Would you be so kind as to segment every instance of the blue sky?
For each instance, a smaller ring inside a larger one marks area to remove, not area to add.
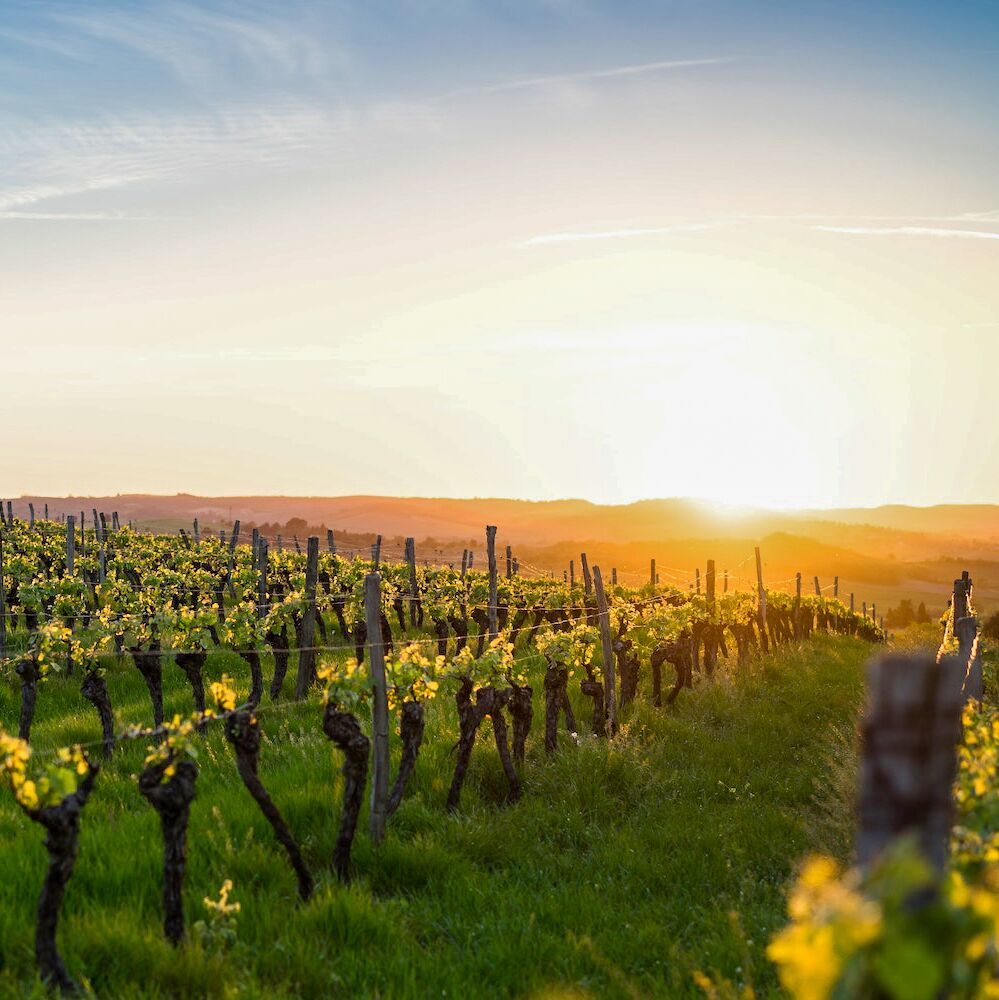
[[[675,494],[806,505],[999,498],[999,472],[985,462],[957,487],[966,460],[925,400],[967,397],[975,424],[991,428],[989,374],[999,362],[999,6],[994,3],[667,2],[55,3],[0,3],[0,326],[15,384],[0,402],[0,416],[26,424],[0,485],[6,492],[128,489],[256,492],[577,495],[616,500]],[[55,469],[47,459],[69,421],[120,426],[121,449],[94,449]],[[745,441],[730,422],[756,398],[760,436]],[[313,462],[344,434],[357,445],[351,464]],[[237,440],[225,460],[199,434],[206,425]],[[698,411],[698,438],[678,441],[672,426]],[[959,375],[947,361],[958,342],[977,360]],[[715,385],[727,405],[705,404],[697,384]],[[877,450],[857,448],[877,428]],[[536,433],[562,442],[556,455]],[[593,480],[594,460],[611,475]]]

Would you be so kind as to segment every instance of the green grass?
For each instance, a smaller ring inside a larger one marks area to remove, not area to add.
[[[297,836],[317,876],[317,893],[308,904],[297,903],[294,878],[265,821],[238,779],[230,751],[216,725],[205,741],[190,828],[186,904],[189,926],[204,915],[202,900],[230,877],[239,903],[238,944],[224,952],[190,942],[176,951],[160,935],[161,843],[157,817],[135,787],[145,747],[128,746],[103,771],[83,816],[80,854],[63,909],[59,943],[69,969],[105,998],[232,997],[700,996],[691,974],[700,969],[754,985],[762,996],[777,990],[762,952],[770,932],[782,923],[785,887],[800,855],[819,848],[845,857],[852,834],[850,789],[855,773],[854,730],[868,645],[821,636],[810,646],[766,658],[683,694],[674,709],[658,711],[643,703],[628,712],[614,745],[588,737],[547,759],[540,740],[540,685],[520,804],[506,807],[502,775],[486,722],[457,817],[443,810],[457,730],[452,700],[433,703],[417,775],[381,849],[371,849],[364,815],[355,845],[356,880],[345,888],[330,876],[329,861],[339,813],[339,756],[320,733],[318,704],[262,710],[261,776]],[[28,821],[5,792],[0,799],[0,997],[41,995],[33,964],[33,915],[46,861],[41,829]],[[33,740],[38,748],[97,738],[97,716],[76,691],[76,679],[54,678],[40,690]],[[145,720],[150,711],[139,672],[121,665],[108,673],[112,699],[121,720]],[[166,666],[167,713],[190,711],[188,688],[179,669]],[[0,684],[0,720],[15,728],[17,693]],[[208,664],[211,677],[242,663],[217,653]]]

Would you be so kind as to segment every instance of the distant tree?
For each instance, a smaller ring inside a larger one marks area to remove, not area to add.
[[[305,535],[309,526],[305,519],[299,517],[295,517],[288,520],[285,526],[285,530],[291,534],[298,534]]]
[[[897,608],[893,608],[888,610],[885,615],[885,624],[890,627],[897,628],[904,628],[916,621],[916,612],[913,607],[913,603],[911,599],[903,599]]]
[[[925,602],[921,601],[918,606],[915,617],[915,622],[921,624],[930,622],[931,618],[926,607]]]

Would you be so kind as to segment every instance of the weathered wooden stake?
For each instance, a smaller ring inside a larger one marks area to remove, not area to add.
[[[466,547],[463,551],[461,567],[461,578],[463,582],[465,579],[468,567],[468,561],[469,551]]]
[[[498,598],[497,569],[495,543],[497,527],[486,525],[486,531],[487,553],[489,581],[489,595],[488,616],[490,639],[494,638],[498,633]]]
[[[656,570],[656,561],[653,557],[650,561],[650,583],[654,588],[658,580]]]
[[[73,575],[75,568],[75,544],[76,540],[75,529],[75,516],[70,514],[67,518],[66,535],[66,559],[67,575]]]
[[[612,567],[612,585],[617,586],[618,584],[617,571],[616,567]]]
[[[570,559],[569,566],[569,580],[570,588],[574,588],[575,584],[575,569],[574,560]]]
[[[699,568],[695,568],[695,579],[696,593],[699,595],[701,592],[701,576]]]
[[[257,587],[257,615],[259,619],[265,617],[268,611],[268,543],[266,538],[259,538],[256,556],[256,563],[258,576]]]
[[[953,817],[952,785],[956,769],[956,748],[961,736],[963,670],[954,657],[943,657],[938,665],[933,654],[893,654],[873,659],[867,667],[868,708],[862,726],[863,754],[861,768],[857,852],[860,865],[868,868],[898,835],[914,834],[919,847],[938,872],[944,871]]]
[[[199,519],[195,517],[192,524],[194,539],[196,545],[200,544],[200,528]]]
[[[327,539],[328,551],[330,555],[336,555],[336,547],[333,529],[327,529]]]
[[[759,546],[754,548],[758,590],[758,621],[761,647],[764,653],[769,652],[769,641],[767,633],[767,611],[766,592],[763,580],[761,554]]]
[[[316,653],[314,648],[316,612],[316,592],[318,576],[318,563],[319,541],[318,536],[309,536],[307,546],[305,590],[305,608],[302,624],[301,649],[299,653],[298,670],[296,689],[296,699],[303,700],[315,679],[315,669]],[[375,635],[380,635],[380,624]]]
[[[592,594],[592,579],[586,553],[581,553],[581,567],[584,583],[584,592],[587,598]]]
[[[365,616],[368,640],[369,671],[373,692],[373,757],[369,832],[373,844],[377,845],[383,840],[387,815],[389,779],[389,733],[386,678],[384,658],[384,643],[382,638],[380,576],[376,571],[365,576]]]
[[[415,547],[415,541],[414,537],[407,537],[406,542],[406,559],[408,564],[410,597],[409,608],[409,619],[411,627],[417,624],[418,602],[420,598]]]
[[[7,620],[6,597],[3,576],[3,537],[0,533],[0,663],[6,659],[7,625]]]
[[[838,599],[839,593],[839,575],[834,576],[833,591],[833,597]]]
[[[603,653],[604,695],[610,736],[616,735],[617,723],[615,661],[610,625],[609,612],[599,566],[593,566],[593,577],[596,593],[602,647]]]
[[[506,569],[506,579],[512,579],[512,549],[510,545],[507,545],[505,549]]]

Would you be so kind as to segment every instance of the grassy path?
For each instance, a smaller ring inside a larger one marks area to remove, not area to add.
[[[363,831],[355,844],[356,881],[345,890],[327,874],[339,803],[339,759],[319,730],[317,706],[262,711],[261,775],[319,876],[316,896],[306,907],[296,903],[295,884],[269,829],[237,777],[230,750],[215,726],[200,759],[199,795],[192,810],[186,899],[189,925],[205,915],[201,900],[231,877],[240,906],[237,944],[224,952],[192,942],[177,952],[164,943],[160,931],[161,843],[157,817],[140,796],[132,776],[140,769],[144,747],[126,749],[101,775],[83,819],[80,854],[63,911],[59,940],[68,966],[102,997],[579,997],[700,996],[692,972],[712,969],[765,995],[776,989],[762,952],[770,931],[783,921],[783,891],[797,858],[815,848],[843,856],[849,847],[854,724],[862,696],[862,667],[871,647],[850,639],[820,637],[806,648],[759,661],[740,674],[683,694],[673,710],[660,712],[640,703],[612,748],[593,738],[565,747],[556,760],[544,760],[538,714],[529,748],[523,801],[511,808],[502,807],[503,778],[492,746],[480,739],[457,818],[443,812],[456,736],[453,703],[434,703],[417,775],[382,849],[374,854]],[[0,997],[25,997],[33,994],[33,917],[46,860],[39,829],[22,817],[6,792],[0,800]],[[56,679],[40,691],[35,738],[38,747],[95,737],[96,717],[69,680]],[[149,705],[139,673],[132,668],[109,675],[113,703],[123,719],[146,719]],[[189,711],[189,696],[179,670],[166,668],[167,711]],[[0,688],[0,719],[16,719],[16,694]],[[222,665],[212,660],[206,673],[215,677]]]

